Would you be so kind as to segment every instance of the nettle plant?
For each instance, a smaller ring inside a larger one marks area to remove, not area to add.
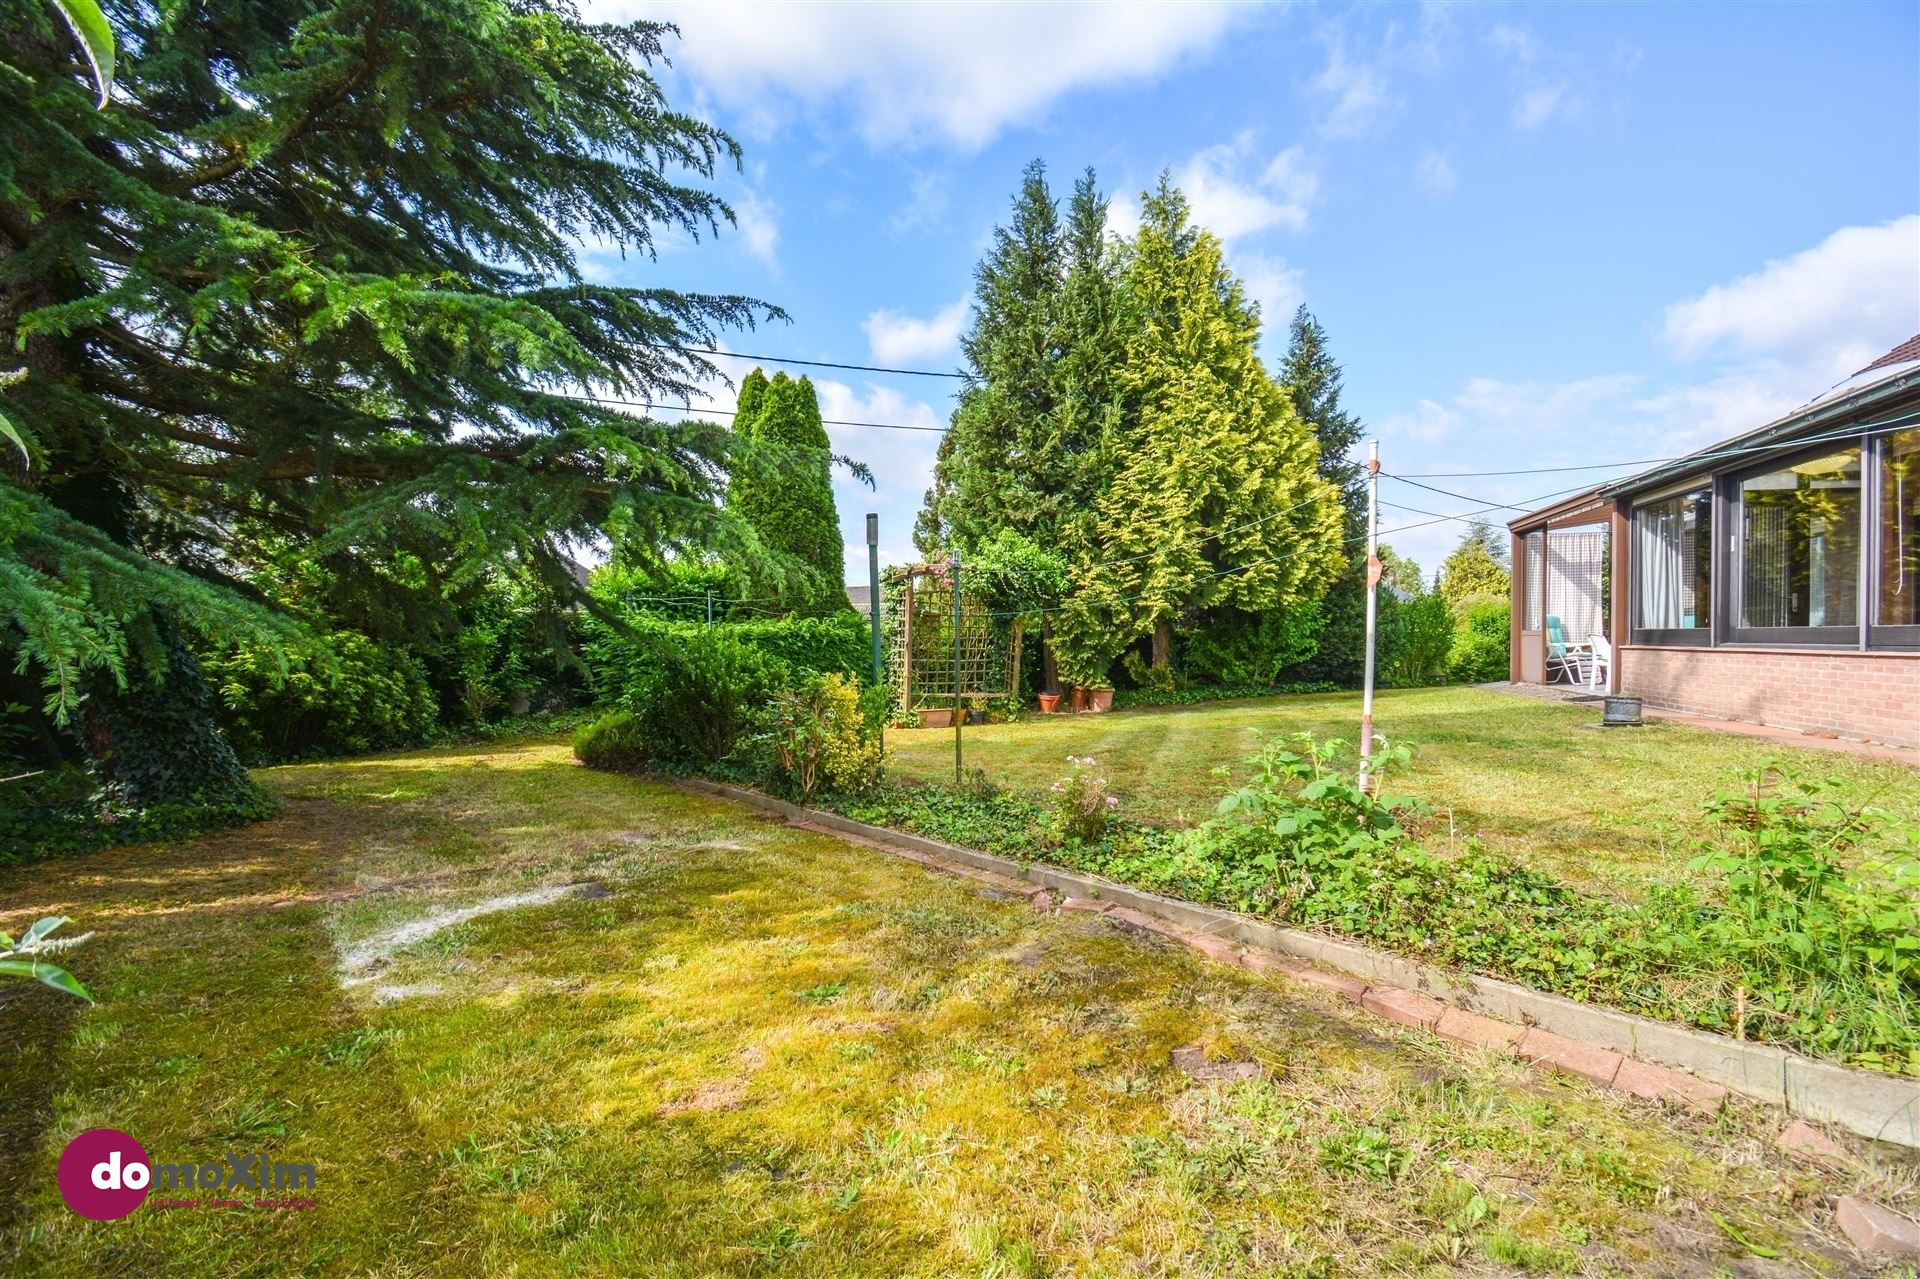
[[[1705,844],[1691,866],[1723,874],[1726,904],[1702,923],[1704,938],[1740,961],[1748,983],[1738,994],[1746,1014],[1786,1021],[1796,1036],[1831,1045],[1858,1035],[1833,1016],[1842,1000],[1857,1015],[1897,1023],[1920,995],[1920,829],[1884,809],[1843,803],[1837,780],[1808,784],[1780,764],[1770,763],[1741,775],[1740,789],[1717,792],[1704,807],[1709,817],[1724,832],[1719,842]],[[1920,1075],[1920,1048],[1892,1061],[1872,1052],[1856,1060]]]
[[[1356,860],[1368,860],[1406,841],[1402,817],[1425,813],[1423,801],[1384,792],[1364,792],[1346,763],[1349,743],[1303,733],[1271,740],[1243,762],[1251,769],[1246,781],[1221,797],[1213,817],[1192,833],[1184,849],[1191,872],[1217,881],[1212,887],[1238,907],[1263,913],[1281,912],[1351,876]],[[1377,783],[1400,772],[1412,758],[1410,749],[1377,736],[1370,771]]]

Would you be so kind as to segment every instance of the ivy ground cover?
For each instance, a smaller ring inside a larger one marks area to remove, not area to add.
[[[1779,1114],[1739,1102],[1715,1119],[1671,1112],[1401,1031],[1278,979],[1219,968],[1097,920],[994,900],[900,860],[650,782],[581,769],[556,742],[421,751],[260,774],[286,805],[273,821],[174,846],[148,845],[0,872],[0,927],[58,911],[96,935],[69,959],[101,1001],[95,1008],[21,985],[0,1004],[0,1253],[10,1274],[775,1275],[1327,1275],[1489,1273],[1847,1274],[1858,1267],[1829,1233],[1825,1204],[1848,1189],[1901,1203],[1913,1172],[1855,1145],[1860,1162],[1832,1172],[1791,1163],[1771,1147]],[[99,1125],[132,1132],[157,1159],[243,1150],[317,1165],[312,1210],[148,1210],[116,1223],[86,1223],[60,1205],[53,1166],[71,1135]],[[1248,1065],[1202,1080],[1173,1064],[1173,1050],[1196,1045],[1207,1063]]]

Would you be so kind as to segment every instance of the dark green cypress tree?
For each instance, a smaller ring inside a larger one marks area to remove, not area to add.
[[[1364,533],[1366,503],[1364,462],[1355,454],[1365,425],[1341,406],[1343,372],[1330,353],[1325,329],[1302,303],[1295,311],[1289,330],[1289,342],[1279,375],[1299,418],[1310,426],[1320,444],[1320,474],[1340,488],[1348,533]]]
[[[1047,451],[1055,401],[1055,300],[1062,287],[1066,251],[1057,206],[1046,181],[1044,163],[1036,159],[1026,167],[1008,225],[996,228],[992,245],[976,269],[973,320],[961,343],[970,380],[953,415],[948,445],[936,471],[937,510],[921,527],[937,529],[964,548],[980,545],[1005,528],[1032,535],[1046,516],[1057,461]]]
[[[1346,567],[1319,602],[1320,618],[1315,655],[1284,673],[1283,679],[1351,685],[1360,682],[1364,653],[1366,495],[1364,463],[1355,454],[1365,425],[1341,406],[1343,372],[1329,351],[1326,330],[1303,304],[1296,309],[1290,327],[1289,342],[1279,375],[1298,416],[1312,428],[1320,444],[1320,474],[1340,488]]]
[[[741,381],[731,428],[739,440],[750,441],[755,437],[756,423],[763,406],[769,380],[761,368],[756,367]],[[739,506],[741,485],[752,486],[751,466],[746,455],[751,449],[743,451],[729,475],[727,502],[731,509]]]
[[[794,608],[807,612],[824,612],[850,607],[844,593],[844,549],[831,482],[831,449],[819,409],[816,391],[809,378],[792,379],[782,371],[766,382],[745,432],[755,447],[754,469],[737,477],[731,501],[733,512],[754,529],[764,549],[802,570],[787,593]]]
[[[385,616],[410,629],[450,620],[441,586],[511,558],[569,601],[568,545],[610,530],[639,557],[730,540],[734,527],[718,501],[736,437],[710,423],[657,423],[566,394],[587,385],[636,400],[685,395],[718,371],[696,350],[770,312],[749,297],[596,284],[581,271],[576,245],[590,235],[646,262],[661,227],[698,237],[719,233],[732,214],[701,182],[740,157],[723,131],[672,108],[652,72],[670,29],[659,23],[601,24],[539,0],[323,0],[283,6],[216,0],[190,6],[110,5],[122,46],[114,101],[103,111],[74,69],[77,49],[52,9],[34,0],[0,0],[0,57],[10,102],[0,117],[0,350],[17,353],[27,376],[6,390],[6,415],[30,448],[30,463],[0,478],[0,647],[69,695],[86,668],[124,676],[94,685],[85,744],[109,781],[123,781],[130,748],[115,723],[166,719],[106,704],[151,695],[161,670],[192,718],[194,671],[172,660],[153,601],[228,586],[222,608],[175,608],[178,624],[206,630],[243,615],[251,530],[268,528],[325,565],[331,613]],[[92,599],[94,632],[57,636],[59,601]],[[125,521],[103,518],[101,498],[125,497]]]

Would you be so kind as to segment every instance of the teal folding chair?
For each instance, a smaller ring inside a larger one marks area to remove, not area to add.
[[[1585,682],[1585,674],[1581,662],[1582,654],[1568,642],[1561,619],[1556,615],[1548,614],[1546,618],[1547,642],[1546,675],[1549,683],[1554,682],[1558,676],[1564,676],[1569,683],[1580,684]]]

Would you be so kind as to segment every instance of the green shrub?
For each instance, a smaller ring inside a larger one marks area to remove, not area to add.
[[[769,777],[775,789],[807,803],[821,790],[842,794],[857,794],[870,789],[879,779],[882,765],[879,726],[864,707],[858,686],[844,675],[814,676],[798,687],[778,692],[768,716],[765,738],[769,749]]]
[[[1026,860],[1045,860],[1165,894],[1339,932],[1423,961],[1507,978],[1573,998],[1791,1046],[1862,1067],[1920,1077],[1920,828],[1882,811],[1842,806],[1825,787],[1804,787],[1777,768],[1747,776],[1745,789],[1714,796],[1707,813],[1721,832],[1693,866],[1723,873],[1720,890],[1653,884],[1635,901],[1590,892],[1486,850],[1470,837],[1439,851],[1416,837],[1432,816],[1416,801],[1361,792],[1342,744],[1303,737],[1272,741],[1252,759],[1251,778],[1223,798],[1213,818],[1190,831],[1143,826],[1115,817],[1092,839],[1059,842],[1054,809],[1031,798],[971,788],[885,786],[843,809],[849,816]],[[1409,756],[1404,747],[1382,744],[1374,772],[1388,778]]]
[[[1454,631],[1454,618],[1446,598],[1438,592],[1394,601],[1380,610],[1377,643],[1378,670],[1386,683],[1398,687],[1418,687],[1444,682]]]
[[[1461,683],[1481,683],[1506,679],[1510,672],[1510,603],[1505,600],[1489,598],[1469,605],[1463,612],[1448,657],[1448,670],[1451,681]]]
[[[1114,696],[1113,709],[1199,704],[1208,702],[1280,695],[1298,695],[1337,692],[1341,687],[1331,682],[1317,682],[1264,685],[1195,686],[1164,690],[1148,688],[1117,690]]]
[[[1195,684],[1227,686],[1268,686],[1280,683],[1284,672],[1303,666],[1316,655],[1324,623],[1321,605],[1316,601],[1299,607],[1273,610],[1256,616],[1238,612],[1181,633],[1179,663],[1182,677]]]
[[[867,618],[846,607],[825,616],[770,619],[731,622],[714,629],[740,642],[759,649],[799,671],[811,673],[834,673],[866,678],[872,670],[871,633]]]
[[[593,688],[602,702],[618,699],[658,664],[658,653],[714,638],[749,647],[802,674],[833,673],[864,677],[871,669],[871,643],[868,622],[848,608],[822,617],[773,618],[717,623],[709,629],[704,623],[672,621],[634,613],[625,617],[632,633],[623,634],[596,620],[585,626],[590,637],[583,654]]]
[[[357,631],[341,630],[326,637],[332,668],[304,662],[296,655],[285,666],[275,649],[263,644],[207,655],[202,663],[209,686],[215,690],[215,717],[240,758],[251,764],[360,752],[418,742],[432,733],[439,713],[421,661],[406,650],[380,645]]]
[[[637,716],[627,711],[614,711],[582,727],[575,733],[572,744],[574,755],[587,767],[608,771],[630,771],[645,768],[650,760],[642,724]]]
[[[648,663],[635,662],[636,672],[619,697],[622,705],[637,716],[645,743],[655,757],[685,767],[704,768],[731,756],[755,720],[793,680],[786,663],[727,635],[695,629],[648,647]]]
[[[1810,786],[1778,764],[1743,773],[1741,790],[1717,792],[1705,807],[1710,819],[1731,837],[1726,844],[1708,845],[1692,867],[1725,872],[1726,906],[1706,916],[1701,933],[1713,948],[1738,959],[1744,971],[1740,1017],[1786,1023],[1794,1038],[1835,1050],[1857,1040],[1867,1021],[1897,1021],[1920,1005],[1920,831],[1882,809],[1848,807],[1835,796],[1842,784],[1834,779]],[[1855,1053],[1864,1064],[1920,1075],[1920,1043],[1904,1052]],[[1865,1012],[1836,1019],[1835,1005]]]

